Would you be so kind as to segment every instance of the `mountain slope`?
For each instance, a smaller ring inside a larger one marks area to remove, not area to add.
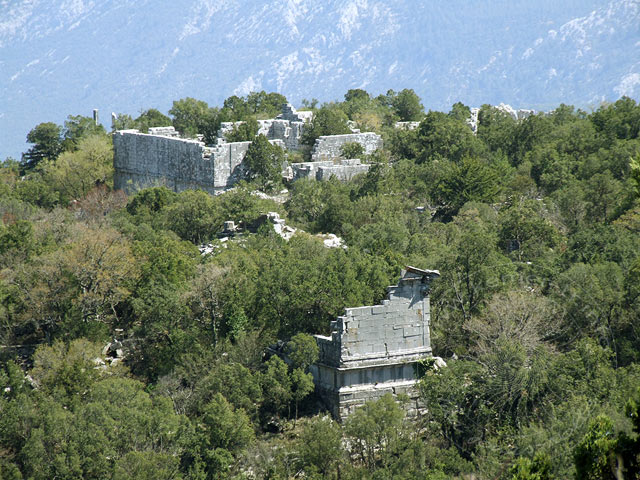
[[[410,0],[327,0],[323,2],[308,0],[177,0],[160,4],[149,0],[0,0],[0,159],[23,151],[25,134],[40,121],[62,122],[68,114],[90,114],[91,108],[99,108],[104,120],[111,111],[135,114],[151,106],[167,111],[172,101],[190,95],[216,105],[231,94],[245,94],[252,90],[280,91],[294,103],[313,96],[323,101],[341,98],[348,88],[361,87],[376,94],[390,89],[414,88],[427,108],[447,109],[457,100],[469,105],[505,102],[517,107],[547,109],[563,102],[588,107],[623,95],[640,96],[640,0],[617,0],[607,4],[596,0],[470,2],[463,0],[414,2]]]

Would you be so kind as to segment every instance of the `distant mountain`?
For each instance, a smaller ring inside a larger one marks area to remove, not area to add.
[[[98,107],[106,124],[111,111],[135,114],[153,106],[166,112],[174,99],[192,96],[216,105],[230,95],[262,89],[284,93],[294,104],[314,97],[324,101],[340,99],[348,88],[360,87],[376,94],[392,89],[414,88],[427,108],[448,110],[457,100],[471,106],[504,102],[519,108],[549,109],[562,102],[588,108],[624,95],[640,98],[640,0],[537,0],[446,0],[174,0],[170,2],[139,0],[0,0],[0,159],[26,150],[25,134],[38,123],[51,120],[61,124],[68,114],[89,114]]]

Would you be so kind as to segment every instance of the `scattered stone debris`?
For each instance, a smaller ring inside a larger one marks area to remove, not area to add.
[[[334,234],[318,234],[319,237],[323,238],[323,243],[325,247],[330,248],[342,248],[346,250],[348,247],[344,243],[343,238],[339,237]]]
[[[265,200],[270,200],[280,204],[284,204],[288,200],[289,196],[289,191],[286,189],[284,189],[275,195],[269,195],[263,192],[257,190],[251,192],[251,194]]]
[[[446,361],[441,357],[433,357],[434,362],[433,367],[436,371],[447,367]]]
[[[396,129],[405,130],[413,130],[417,129],[420,123],[421,122],[415,121],[398,121],[400,122],[395,122],[394,126]]]
[[[218,233],[217,243],[202,244],[198,247],[202,256],[213,254],[221,248],[225,247],[231,239],[242,239],[246,233],[255,233],[265,224],[272,226],[274,232],[286,241],[289,241],[296,233],[305,233],[303,230],[287,225],[285,219],[281,218],[278,212],[268,212],[259,217],[249,225],[237,224],[233,221],[229,220],[224,222],[223,230]],[[315,236],[320,238],[326,248],[339,248],[348,249],[342,238],[332,234],[319,234]]]

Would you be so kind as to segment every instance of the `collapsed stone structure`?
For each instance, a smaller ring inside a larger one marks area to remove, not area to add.
[[[287,150],[298,151],[301,147],[302,134],[306,123],[310,122],[313,116],[313,112],[309,111],[298,111],[289,103],[283,105],[282,112],[274,119],[262,120],[258,120],[259,129],[257,133],[265,136],[270,140],[281,140]],[[225,141],[226,134],[232,132],[233,128],[245,122],[223,122],[217,134],[219,141]]]
[[[531,109],[515,109],[508,104],[501,103],[497,106],[494,106],[493,108],[511,117],[516,121],[520,121],[532,115],[536,115],[536,111]],[[480,108],[475,107],[470,109],[470,117],[466,121],[474,134],[477,134]]]
[[[314,162],[332,160],[332,159],[342,157],[342,147],[349,143],[359,143],[363,148],[365,155],[369,155],[378,149],[382,149],[382,138],[377,134],[370,132],[364,133],[355,133],[338,135],[320,136],[316,140],[311,153],[311,160]]]
[[[439,277],[438,270],[424,270],[408,266],[403,272],[397,285],[388,287],[386,299],[379,305],[346,309],[344,314],[331,324],[331,336],[315,335],[320,352],[319,360],[312,370],[317,389],[334,416],[339,419],[343,419],[366,401],[377,399],[387,393],[408,395],[412,400],[409,413],[414,413],[418,406],[415,388],[420,361],[431,356],[430,327],[430,300],[429,293],[431,281]]]
[[[114,154],[114,187],[130,193],[143,188],[163,185],[177,192],[187,189],[201,189],[210,193],[216,193],[227,189],[246,176],[246,169],[242,163],[251,142],[227,142],[224,136],[240,122],[222,123],[215,146],[206,146],[202,141],[181,138],[173,127],[160,127],[150,128],[147,134],[134,130],[119,130],[113,134]],[[355,174],[366,172],[368,168],[358,160],[341,160],[341,147],[348,142],[359,142],[367,155],[383,145],[381,137],[374,133],[355,133],[351,134],[319,137],[311,153],[313,161],[324,161],[321,174],[305,175],[320,180],[326,179],[333,175],[342,180],[350,180]],[[307,122],[311,120],[312,112],[298,112],[289,104],[284,104],[282,113],[274,119],[259,121],[259,134],[263,134],[273,143],[291,151],[300,150],[303,130]]]
[[[311,178],[320,181],[327,180],[333,176],[342,181],[347,181],[359,174],[365,173],[370,169],[371,164],[362,164],[359,159],[338,159],[334,161],[303,162],[291,164],[292,174],[292,179],[297,180],[301,178]]]

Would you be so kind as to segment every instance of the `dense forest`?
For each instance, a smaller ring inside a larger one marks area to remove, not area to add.
[[[0,474],[1,479],[408,479],[640,479],[640,105],[626,97],[589,113],[566,105],[519,120],[487,104],[480,109],[476,135],[466,123],[470,108],[457,102],[449,112],[425,111],[411,89],[373,97],[363,90],[349,90],[341,103],[303,102],[316,115],[303,140],[308,147],[319,135],[349,132],[349,124],[383,135],[385,148],[364,159],[374,166],[351,182],[300,180],[287,185],[271,167],[284,156],[255,139],[251,180],[215,197],[198,190],[176,193],[159,186],[128,196],[113,190],[113,153],[110,134],[87,117],[70,115],[64,125],[41,123],[26,138],[33,145],[20,160],[6,159],[0,166]],[[329,417],[314,394],[308,367],[318,356],[310,334],[327,333],[330,321],[348,307],[378,303],[405,265],[441,270],[432,292],[434,354],[445,359],[447,366],[436,370],[426,365],[418,387],[427,409],[416,419],[405,418],[403,407],[389,396],[366,405],[340,425]],[[213,139],[221,121],[246,121],[228,134],[231,140],[253,139],[258,119],[274,117],[285,97],[261,92],[227,99],[220,109],[189,97],[175,102],[168,116],[152,108],[136,117],[118,115],[118,129],[173,125],[182,133]],[[225,220],[247,225],[271,210],[304,231],[287,242],[266,227],[223,245],[217,238]],[[264,355],[266,346],[283,340],[292,363]],[[315,233],[340,235],[348,248],[326,248]],[[415,130],[393,128],[396,121],[421,121]],[[215,247],[203,256],[198,247],[209,242]],[[304,151],[287,156],[293,162],[309,153]]]

